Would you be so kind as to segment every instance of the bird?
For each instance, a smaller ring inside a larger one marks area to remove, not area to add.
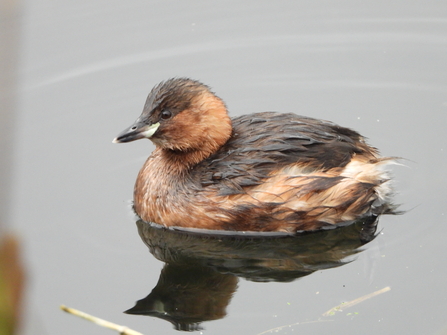
[[[176,77],[161,82],[150,91],[141,114],[134,123],[115,138],[113,143],[125,143],[140,139],[150,139],[156,147],[139,172],[135,185],[133,207],[136,214],[144,221],[167,227],[237,232],[279,232],[292,233],[334,228],[364,216],[381,214],[387,212],[392,192],[388,165],[395,160],[391,157],[381,157],[377,149],[367,144],[366,139],[356,131],[331,122],[292,113],[260,112],[230,118],[226,104],[206,85],[197,80],[185,77]]]

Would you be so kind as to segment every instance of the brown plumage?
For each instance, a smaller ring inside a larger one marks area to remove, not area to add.
[[[224,102],[200,82],[186,78],[174,78],[161,83],[150,92],[142,114],[133,125],[118,136],[113,142],[127,142],[142,138],[149,138],[157,147],[145,163],[137,178],[134,194],[134,209],[143,220],[169,226],[242,231],[282,231],[291,232],[316,229],[355,219],[363,215],[377,213],[383,210],[390,192],[387,182],[389,178],[383,168],[390,159],[380,158],[376,149],[367,145],[363,137],[356,132],[330,122],[291,114],[268,112],[245,115],[230,119]]]

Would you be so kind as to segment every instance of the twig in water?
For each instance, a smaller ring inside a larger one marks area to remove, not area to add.
[[[125,326],[118,325],[113,323],[93,316],[78,310],[61,305],[60,308],[64,311],[92,322],[100,326],[114,330],[119,332],[120,335],[143,335],[143,334],[128,328]]]
[[[349,302],[343,303],[331,309],[323,314],[323,316],[330,316],[334,314],[337,311],[341,312],[344,309],[351,307],[359,303],[376,296],[385,292],[390,291],[390,287],[386,287],[382,289],[366,295],[358,298]]]
[[[373,297],[386,292],[390,290],[390,287],[386,287],[384,288],[356,299],[349,302],[344,303],[337,306],[324,313],[323,316],[329,316],[333,315],[337,311],[342,311],[342,309],[348,308]],[[290,327],[292,326],[305,324],[323,322],[332,321],[334,320],[324,320],[319,318],[318,320],[301,322],[281,326],[270,329],[256,335],[261,335],[265,334],[279,331],[286,327]]]

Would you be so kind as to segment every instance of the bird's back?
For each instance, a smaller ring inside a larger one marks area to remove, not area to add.
[[[351,129],[342,127],[330,122],[297,115],[272,112],[264,112],[237,117],[232,119],[233,133],[229,141],[215,154],[198,165],[196,170],[204,187],[212,185],[219,188],[220,195],[236,194],[244,192],[244,188],[258,185],[269,176],[288,166],[300,167],[303,173],[308,174],[317,171],[325,171],[335,168],[343,168],[349,163],[354,155],[361,157],[366,161],[373,161],[377,159],[376,149],[366,145],[362,136]]]
[[[241,116],[233,119],[233,134],[227,143],[216,153],[195,167],[192,176],[201,186],[206,197],[215,203],[215,208],[210,207],[209,214],[222,221],[221,229],[235,230],[280,231],[313,230],[350,220],[371,212],[372,205],[385,202],[389,191],[388,187],[384,185],[389,178],[383,168],[387,160],[379,157],[376,149],[367,145],[361,135],[351,129],[342,127],[330,122],[289,114],[267,112]]]

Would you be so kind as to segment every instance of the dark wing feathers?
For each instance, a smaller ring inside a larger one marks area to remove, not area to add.
[[[237,117],[232,120],[233,128],[233,134],[229,141],[215,154],[199,164],[195,170],[197,180],[204,187],[215,186],[221,195],[226,195],[243,193],[243,187],[258,185],[273,171],[293,163],[302,164],[312,170],[323,170],[335,167],[343,167],[349,162],[354,153],[362,153],[367,150],[362,137],[356,132],[329,122],[301,116],[271,112],[266,112]]]

